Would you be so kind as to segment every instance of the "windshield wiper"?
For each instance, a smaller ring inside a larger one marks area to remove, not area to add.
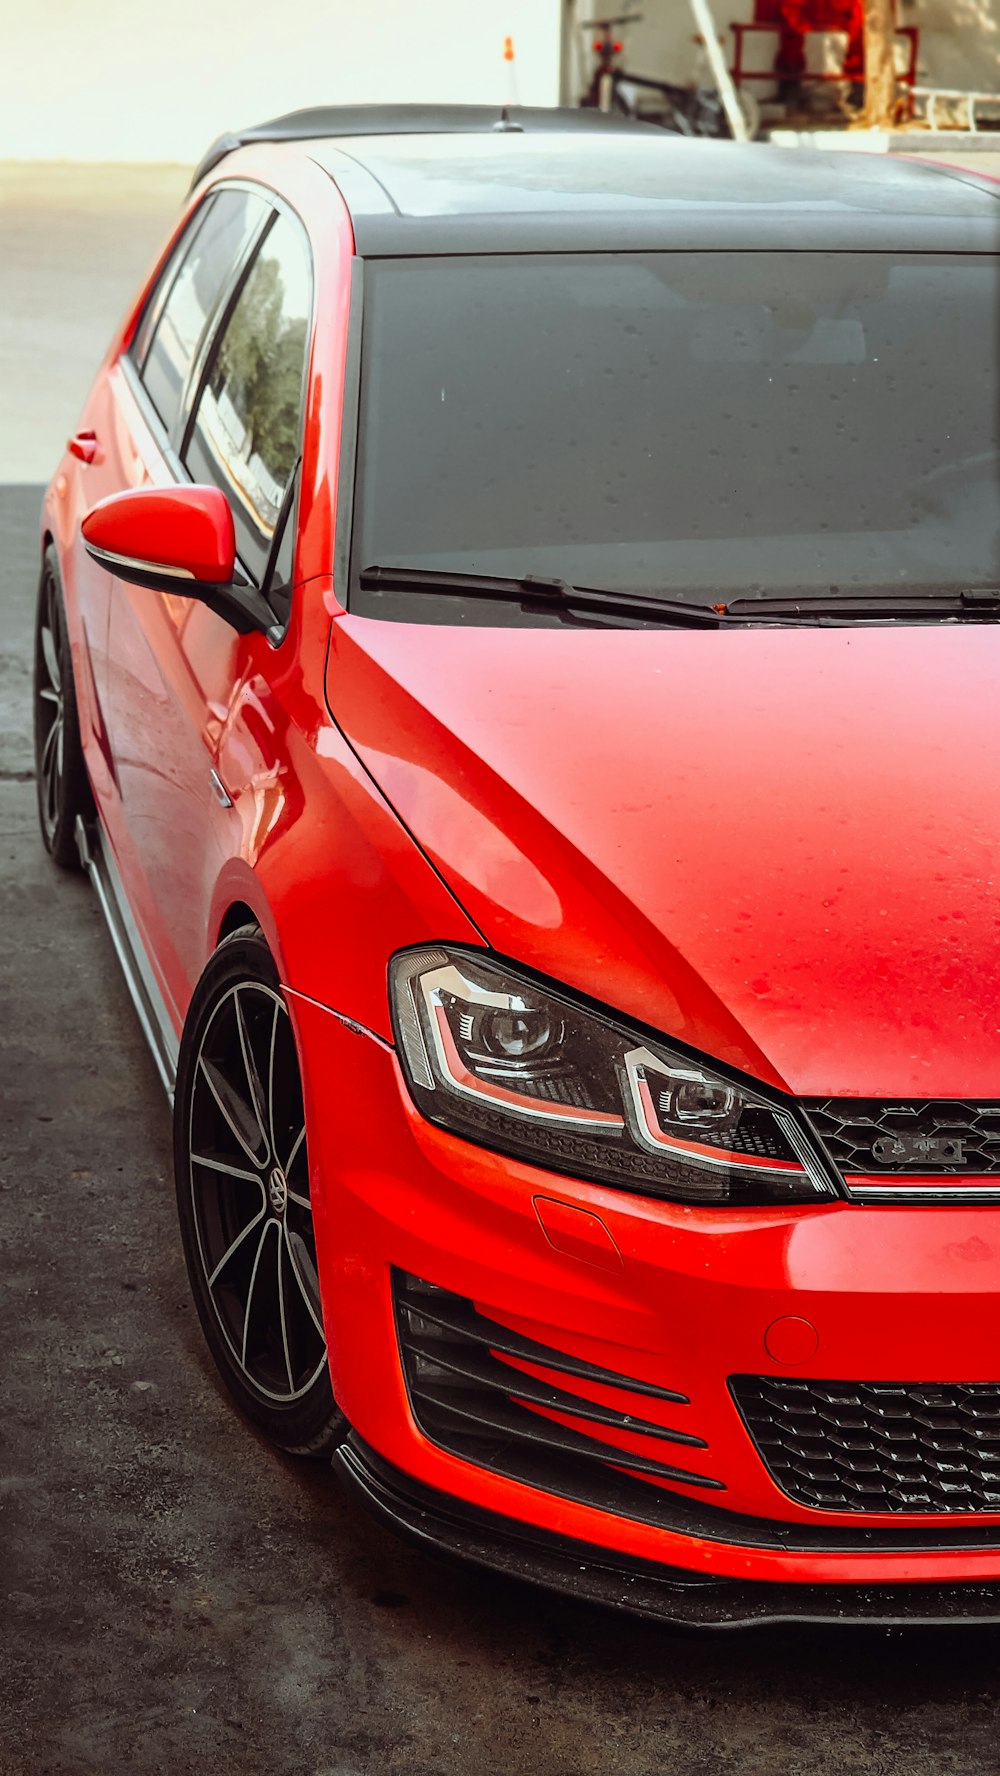
[[[372,565],[362,570],[358,580],[363,590],[412,592],[514,602],[524,607],[650,622],[664,622],[681,626],[719,628],[750,623],[847,622],[892,617],[925,619],[1000,615],[1000,586],[965,588],[957,594],[908,592],[855,595],[837,593],[775,598],[739,597],[722,604],[700,604],[659,594],[576,586],[561,580],[531,574],[508,576],[409,567]]]
[[[843,621],[885,618],[893,616],[927,618],[938,617],[1000,615],[1000,587],[963,588],[958,594],[923,593],[915,592],[862,595],[826,594],[796,598],[740,598],[729,601],[724,608],[731,618],[751,618],[757,614],[791,620],[813,621],[827,617]]]
[[[652,594],[573,586],[559,579],[532,575],[506,576],[375,565],[362,570],[358,579],[362,590],[405,591],[420,594],[447,594],[482,599],[494,599],[558,611],[618,615],[627,619],[644,618],[697,627],[723,627],[729,620],[725,612],[717,608]]]

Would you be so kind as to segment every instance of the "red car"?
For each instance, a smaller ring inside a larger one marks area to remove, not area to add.
[[[281,1447],[328,1457],[381,1514],[416,1537],[529,1578],[679,1622],[1000,1617],[1000,908],[997,196],[988,181],[917,165],[690,141],[579,116],[365,111],[300,114],[222,141],[204,163],[178,226],[109,351],[44,503],[35,703],[41,831],[57,864],[87,864],[175,1111],[177,1202],[192,1287],[211,1352],[240,1408]]]

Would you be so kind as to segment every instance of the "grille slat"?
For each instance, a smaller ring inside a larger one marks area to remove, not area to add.
[[[639,1379],[629,1378],[542,1345],[480,1316],[470,1301],[407,1277],[397,1291],[397,1304],[406,1315],[409,1323],[415,1323],[414,1317],[453,1336],[459,1342],[517,1357],[554,1371],[612,1387],[682,1405],[691,1404],[685,1394]]]
[[[776,1377],[737,1376],[730,1379],[731,1393],[768,1471],[781,1490],[798,1503],[820,1509],[887,1513],[1000,1512],[1000,1384],[840,1383]]]
[[[477,1349],[441,1340],[424,1340],[412,1335],[407,1346],[417,1375],[422,1378],[424,1365],[442,1370],[472,1383],[474,1387],[497,1391],[520,1401],[569,1414],[608,1427],[694,1447],[706,1447],[703,1439],[685,1432],[681,1432],[592,1403],[576,1395],[551,1387],[519,1370],[498,1364],[489,1354],[481,1355]]]
[[[423,1433],[440,1447],[470,1462],[562,1496],[646,1520],[657,1514],[657,1481],[707,1491],[726,1491],[722,1480],[662,1460],[664,1441],[681,1450],[707,1449],[703,1438],[561,1389],[544,1377],[528,1374],[504,1358],[513,1358],[553,1373],[682,1408],[690,1403],[679,1392],[626,1377],[518,1335],[480,1315],[472,1303],[398,1272],[393,1274],[397,1335],[412,1411]],[[635,1453],[600,1433],[625,1434],[639,1446]]]
[[[551,1454],[573,1456],[577,1461],[619,1465],[633,1472],[712,1489],[719,1487],[718,1482],[612,1446],[598,1443],[553,1420],[494,1399],[484,1400],[481,1393],[471,1391],[435,1392],[411,1385],[411,1395],[423,1428],[434,1427],[440,1442],[450,1432],[460,1435],[470,1431],[498,1441],[498,1447],[506,1448],[519,1441],[546,1448]]]

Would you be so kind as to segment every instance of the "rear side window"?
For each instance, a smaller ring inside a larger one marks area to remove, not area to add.
[[[214,343],[185,456],[186,466],[195,481],[214,481],[230,497],[241,559],[259,583],[263,578],[283,500],[300,454],[303,419],[304,381],[310,327],[312,280],[307,246],[297,226],[282,214],[264,238],[226,323]]]
[[[146,343],[140,327],[136,355],[143,383],[168,433],[176,423],[183,391],[207,323],[251,236],[267,211],[264,202],[244,190],[228,189],[218,192],[198,216],[169,263],[165,277],[170,283],[152,326],[144,359],[139,355]]]

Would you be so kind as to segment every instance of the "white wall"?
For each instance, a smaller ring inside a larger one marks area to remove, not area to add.
[[[560,0],[283,0],[27,0],[0,5],[0,159],[164,161],[195,162],[212,139],[223,131],[308,105],[380,101],[416,101],[552,104],[559,100]],[[502,51],[506,34],[514,37],[516,92]]]
[[[921,28],[920,58],[921,74],[927,84],[991,91],[1000,89],[1000,0],[909,0],[904,11],[905,21]]]

